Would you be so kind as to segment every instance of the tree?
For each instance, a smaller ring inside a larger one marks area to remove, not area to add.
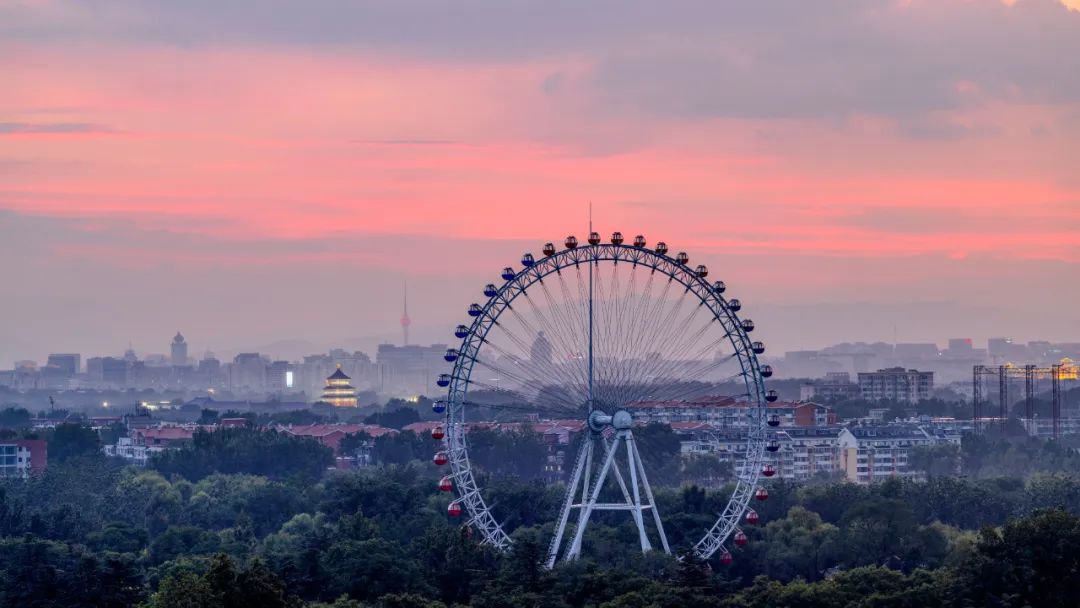
[[[262,475],[281,480],[298,474],[316,478],[333,463],[333,451],[310,438],[295,436],[277,431],[246,427],[196,431],[192,441],[178,448],[164,451],[153,458],[150,465],[165,474],[178,474],[189,480],[196,481],[214,473],[244,473]]]
[[[1080,605],[1080,589],[1076,584],[1076,573],[1080,571],[1080,517],[1058,509],[1039,511],[1027,518],[1010,521],[1000,532],[989,527],[982,530],[975,552],[958,570],[953,594],[973,606],[1000,606],[1004,608],[1035,606],[1050,608],[1074,607]]]
[[[202,408],[196,424],[205,425],[209,425],[216,424],[219,420],[219,411],[207,408]]]
[[[373,413],[364,419],[364,424],[372,424],[397,429],[401,429],[409,424],[420,421],[420,415],[415,407],[401,407],[386,411]]]
[[[157,592],[153,594],[149,604],[151,608],[221,608],[220,602],[205,579],[191,572],[184,571],[167,577],[161,582]]]
[[[24,429],[30,426],[31,415],[29,411],[24,408],[8,407],[0,411],[0,428],[4,428],[18,430]]]
[[[73,458],[84,456],[96,456],[101,455],[101,445],[98,435],[93,429],[77,424],[65,423],[56,426],[48,440],[48,457],[50,462],[61,463]]]
[[[919,446],[913,449],[908,460],[908,466],[913,469],[923,471],[929,476],[946,476],[955,475],[960,469],[960,447],[950,444],[936,444],[929,446]]]

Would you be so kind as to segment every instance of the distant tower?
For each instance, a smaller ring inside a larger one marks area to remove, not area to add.
[[[179,331],[172,340],[171,349],[171,362],[174,367],[186,366],[188,362],[188,346],[185,339]]]
[[[530,354],[531,363],[535,365],[549,365],[552,360],[552,346],[550,342],[545,336],[542,330],[538,334],[531,347]]]
[[[409,327],[411,324],[411,320],[408,315],[407,304],[407,283],[405,283],[404,289],[403,310],[403,314],[400,321],[403,331],[403,338],[405,347],[409,345]]]
[[[333,374],[326,379],[326,386],[321,396],[321,401],[329,403],[334,406],[339,407],[357,407],[358,403],[357,398],[356,389],[349,384],[350,377],[343,373],[339,364]]]

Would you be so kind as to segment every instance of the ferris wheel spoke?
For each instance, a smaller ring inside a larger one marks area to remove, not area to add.
[[[501,335],[510,340],[517,348],[516,352],[504,348],[492,341],[489,345],[508,359],[521,361],[531,358],[531,350],[538,334],[516,309],[511,309],[511,320],[499,323]],[[568,361],[557,367],[553,361],[537,361],[535,366],[530,365],[528,370],[533,376],[534,380],[551,382],[561,379],[565,381],[574,381],[577,374],[573,364]],[[511,326],[515,326],[531,337],[530,341],[519,335],[519,331],[515,331]],[[530,353],[529,357],[524,355]]]
[[[495,355],[499,355],[509,361],[520,361],[521,357],[518,353],[512,352],[493,342],[489,344],[489,349],[495,351]],[[525,382],[528,386],[539,384],[543,377],[534,366],[520,366],[522,372],[530,375],[532,382]],[[506,369],[486,359],[475,358],[475,362],[480,365],[498,373],[507,373]]]
[[[658,381],[668,380],[676,377],[675,372],[681,369],[683,377],[688,377],[692,378],[702,373],[692,367],[686,368],[686,360],[692,361],[697,360],[711,352],[728,339],[725,334],[708,343],[697,351],[673,353],[651,370],[635,370],[636,373],[643,373],[646,377],[651,376]],[[703,326],[694,340],[694,344],[700,341],[700,337],[709,329],[713,322],[709,321]]]
[[[554,383],[549,379],[548,381],[516,373],[518,370],[527,368],[518,368],[513,371],[504,367],[492,364],[484,360],[477,359],[476,364],[494,374],[499,378],[509,378],[523,387],[535,392],[538,400],[542,398],[559,398],[565,403],[574,403],[579,401],[572,389],[574,385],[566,385]],[[495,385],[496,390],[502,390],[499,385]]]
[[[649,343],[656,348],[656,356],[652,356],[645,360],[637,360],[637,365],[633,365],[630,371],[634,378],[653,376],[659,381],[669,380],[674,370],[685,363],[680,361],[678,353],[670,349],[672,341],[686,335],[685,329],[692,321],[694,315],[690,315],[684,322],[676,325],[674,329],[661,336],[656,336],[656,341]],[[708,322],[694,337],[694,341],[699,339],[701,333],[708,328]]]
[[[553,407],[544,408],[528,402],[516,403],[507,403],[503,402],[495,403],[488,403],[476,401],[465,401],[464,403],[472,408],[524,414],[545,413],[554,413],[569,416],[575,416],[580,415],[580,411]]]
[[[515,308],[509,308],[514,324],[524,331],[533,341],[527,341],[514,335],[515,341],[519,348],[524,352],[531,352],[531,348],[541,333],[525,316],[521,311]],[[555,341],[554,345],[568,353],[574,352],[573,345],[569,343],[561,331],[546,320],[546,316],[539,316],[540,323],[544,325],[552,335],[548,342]],[[529,296],[525,294],[522,296],[534,313],[541,312]],[[507,327],[503,327],[505,332],[513,334],[509,327],[510,323],[507,323]],[[538,365],[548,365],[553,361],[539,361]],[[560,371],[548,369],[544,372]]]

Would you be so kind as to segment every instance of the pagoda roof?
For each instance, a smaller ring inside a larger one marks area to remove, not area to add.
[[[344,373],[339,366],[332,375],[327,378],[329,380],[347,380],[352,379]]]

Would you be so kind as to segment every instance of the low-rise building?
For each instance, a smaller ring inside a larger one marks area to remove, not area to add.
[[[894,367],[871,372],[859,372],[858,377],[858,382],[861,398],[869,400],[884,400],[903,401],[914,403],[924,400],[929,399],[934,385],[934,373],[899,367]]]
[[[777,443],[777,451],[764,453],[764,463],[772,465],[776,471],[776,478],[798,480],[804,480],[819,475],[829,475],[839,472],[840,452],[838,440],[842,427],[832,426],[828,427],[790,427],[773,433],[771,439]],[[671,427],[683,437],[681,450],[684,455],[714,455],[722,462],[730,462],[736,474],[742,474],[746,451],[748,446],[748,432],[735,430],[713,430],[706,428],[692,428],[686,424]]]
[[[841,401],[860,397],[860,391],[859,384],[852,381],[849,372],[828,372],[824,378],[805,383],[800,388],[800,401]]]
[[[710,396],[687,400],[642,401],[630,404],[627,408],[634,417],[635,421],[642,424],[653,423],[672,424],[684,422],[702,422],[716,428],[725,429],[747,428],[750,423],[750,416],[757,407],[748,402],[736,400],[726,396]],[[778,402],[766,405],[766,416],[776,416],[781,426],[822,426],[837,423],[836,414],[830,407],[812,402]]]
[[[38,439],[17,439],[13,440],[0,440],[0,477],[12,477],[25,478],[41,473],[45,470],[47,462],[47,441]]]
[[[335,423],[333,424],[291,425],[274,427],[280,432],[297,436],[310,437],[315,439],[325,446],[332,448],[336,455],[339,451],[341,440],[348,435],[363,433],[375,438],[388,434],[394,434],[399,431],[378,425]]]
[[[917,424],[889,424],[880,425],[850,426],[843,429],[839,435],[840,460],[846,479],[863,485],[891,477],[922,478],[924,473],[909,467],[910,454],[917,448],[933,445],[939,442],[939,438]],[[943,437],[941,441],[952,441]]]

